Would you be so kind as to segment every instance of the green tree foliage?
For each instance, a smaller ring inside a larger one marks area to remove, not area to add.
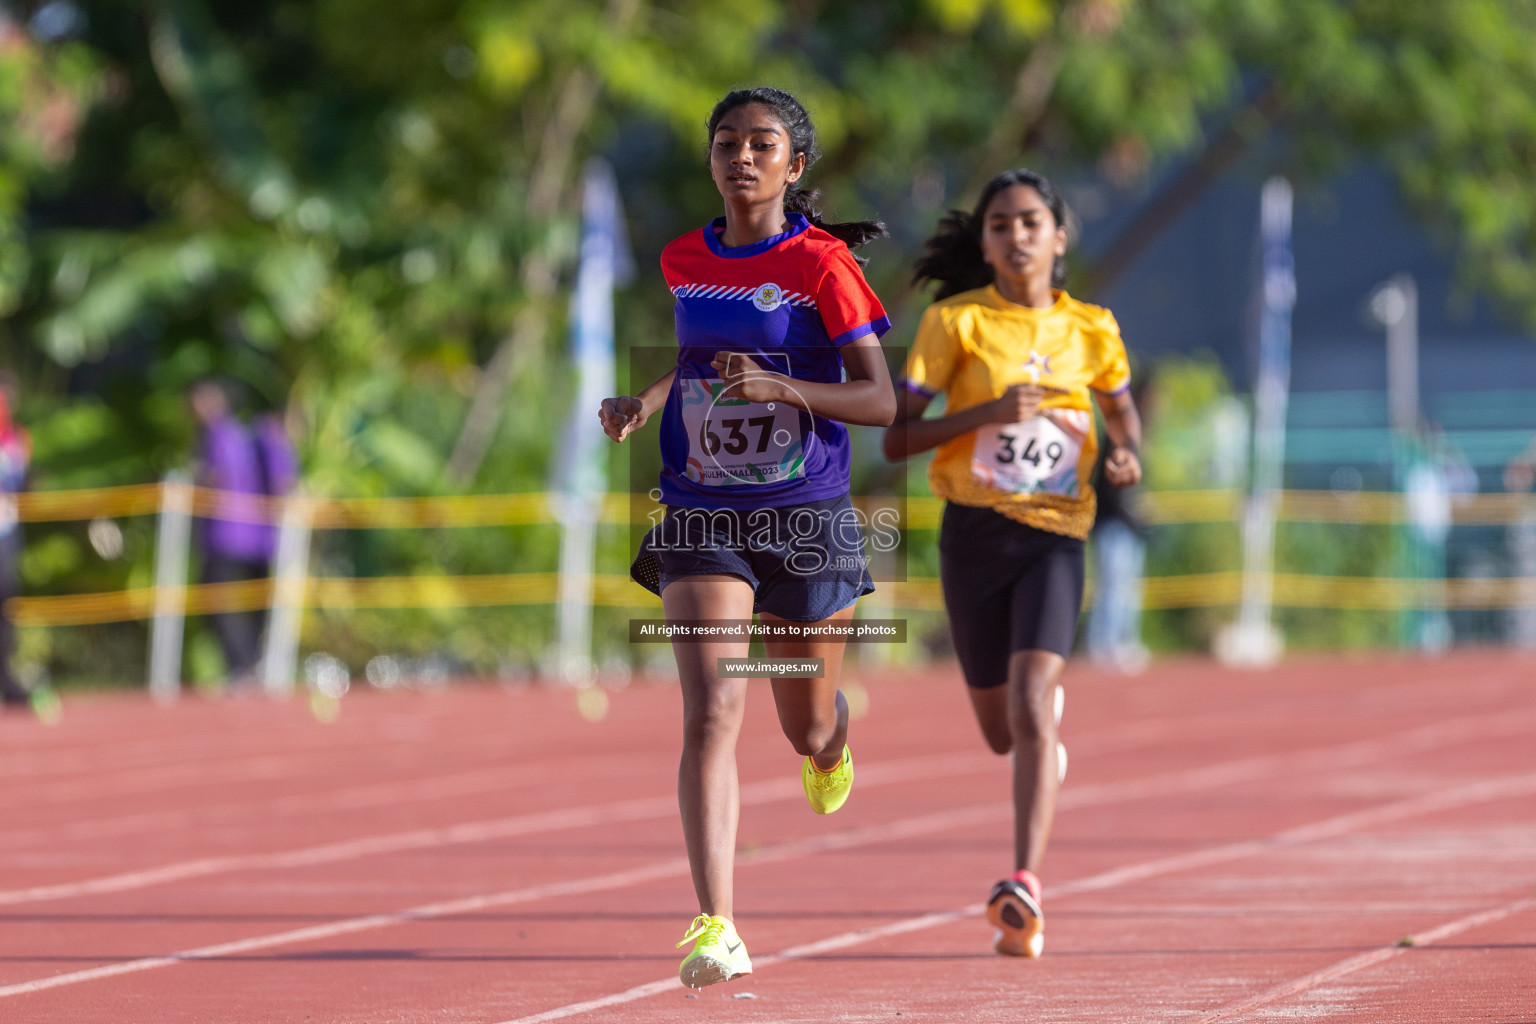
[[[5,318],[16,310],[31,269],[32,257],[20,221],[31,188],[72,158],[76,130],[84,107],[92,100],[97,82],[95,56],[85,47],[73,44],[54,48],[38,45],[15,20],[0,16],[0,333],[5,331]],[[10,344],[11,340],[4,332],[0,337]]]
[[[1246,449],[1248,413],[1245,405],[1233,395],[1217,360],[1207,352],[1188,357],[1167,357],[1158,364],[1148,396],[1144,397],[1146,432],[1145,486],[1149,491],[1179,492],[1246,488],[1246,464],[1234,458]],[[1149,549],[1145,573],[1150,577],[1195,573],[1233,572],[1241,569],[1241,539],[1236,522],[1197,522],[1157,526]],[[1208,650],[1217,630],[1232,616],[1229,608],[1198,607],[1149,611],[1142,626],[1148,645],[1155,650]]]

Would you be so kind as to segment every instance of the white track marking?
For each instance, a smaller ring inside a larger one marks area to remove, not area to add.
[[[177,739],[168,754],[165,739],[111,747],[106,754],[99,753],[100,743],[81,751],[50,749],[17,754],[8,751],[0,755],[0,778],[18,779],[36,775],[37,780],[19,790],[29,809],[46,809],[68,800],[93,801],[105,795],[170,792],[210,780],[239,782],[247,778],[297,776],[310,780],[329,771],[329,766],[402,736],[430,735],[436,720],[405,732],[392,728],[388,717],[372,732],[321,741],[309,734],[300,742],[281,743],[292,733],[293,721],[263,730],[258,736],[242,735],[242,742],[257,749],[230,751],[228,742],[218,738]],[[497,756],[506,749],[506,734],[489,731],[458,738],[454,749],[477,756]],[[416,759],[399,764],[400,770],[415,771],[422,767]],[[288,770],[273,776],[267,763],[274,759]],[[530,762],[530,767],[545,763],[546,759]],[[132,756],[115,756],[120,749]]]
[[[189,746],[183,736],[172,752],[161,739],[140,739],[128,743],[105,745],[94,732],[70,730],[73,742],[52,740],[43,748],[12,746],[0,751],[0,777],[13,781],[34,776],[57,780],[75,773],[92,782],[134,769],[179,763],[201,766],[211,759],[227,755],[227,745],[212,735]],[[1444,707],[1443,696],[1449,687],[1464,693],[1470,680],[1466,673],[1450,673],[1408,684],[1395,680],[1357,692],[1362,699],[1376,693],[1391,692],[1395,709]],[[1098,740],[1147,739],[1166,736],[1171,731],[1199,718],[1175,716],[1146,723],[1109,727],[1087,735],[1074,735],[1074,744],[1080,745]],[[410,721],[412,731],[426,731],[430,725],[441,725],[446,720],[435,712],[430,697],[421,697],[418,705],[401,704],[392,714],[393,719]],[[309,725],[307,715],[299,718],[261,719],[256,729],[264,738],[291,739],[296,723]],[[1476,682],[1487,684],[1468,697],[1475,702],[1487,696],[1487,689],[1501,682],[1489,672],[1523,672],[1513,658],[1501,665],[1481,665]],[[284,753],[288,756],[340,749],[333,735],[321,743],[296,747]],[[498,730],[468,738],[468,745],[504,745],[505,737]],[[340,746],[367,748],[378,742],[378,735],[364,735],[340,741]],[[196,703],[157,712],[161,718],[198,710]],[[98,708],[112,702],[140,704],[138,697],[95,698]],[[1410,706],[1405,700],[1422,695],[1429,699]],[[234,714],[242,710],[237,704],[223,709]],[[388,728],[388,714],[381,716],[380,724]],[[377,697],[381,700],[397,700],[399,695]],[[75,717],[66,718],[66,730]],[[951,678],[958,686],[958,672]],[[422,719],[423,709],[430,717]]]
[[[217,958],[381,928],[408,922],[461,915],[510,905],[628,887],[646,882],[689,875],[687,858],[672,858],[625,871],[432,903],[403,910],[348,919],[277,933],[113,964],[0,987],[0,998],[30,993],[66,985],[144,971],[188,961]],[[994,819],[1000,805],[996,803],[965,808],[766,847],[738,858],[740,864],[769,863],[862,845],[944,831]]]
[[[938,912],[876,928],[863,929],[757,958],[753,961],[754,970],[787,960],[808,958],[878,938],[940,925],[969,916],[979,915],[985,907],[979,905],[956,911]],[[539,1024],[628,1003],[685,987],[677,977],[673,977],[643,984],[621,992],[520,1018],[507,1024]]]
[[[0,848],[11,850],[24,843],[45,843],[56,847],[60,838],[92,840],[146,831],[200,827],[220,822],[249,820],[253,813],[268,821],[272,815],[322,811],[354,810],[490,792],[502,792],[533,781],[547,781],[547,777],[563,770],[558,764],[545,771],[546,765],[512,763],[493,768],[482,768],[433,777],[364,784],[323,792],[308,791],[269,799],[225,803],[166,811],[145,812],[113,818],[95,818],[63,826],[32,826],[11,831],[0,831]]]
[[[156,708],[146,716],[150,728],[166,732],[117,742],[105,741],[122,733],[118,711],[139,715],[145,703],[142,696],[91,699],[96,720],[87,723],[68,712],[77,703],[66,695],[64,724],[46,743],[35,746],[7,745],[0,753],[0,777],[59,779],[76,774],[90,780],[138,769],[174,765],[201,766],[204,762],[269,750],[276,742],[285,746],[285,754],[336,753],[351,749],[373,749],[386,736],[404,733],[424,738],[436,728],[460,738],[459,749],[482,748],[494,751],[505,748],[506,732],[482,716],[476,724],[487,724],[485,731],[465,736],[452,714],[443,710],[432,695],[385,710],[374,704],[373,730],[339,733],[328,726],[317,726],[300,701],[290,703],[286,710],[272,707],[266,699],[230,702],[218,710],[193,701],[171,709]],[[232,754],[219,728],[236,728],[252,749]],[[377,697],[378,701],[395,702],[399,695]]]
[[[1101,891],[1159,875],[1212,865],[1345,834],[1366,826],[1417,816],[1436,810],[1536,793],[1536,772],[1484,782],[1353,812],[1265,836],[1151,860],[1052,886],[1052,901],[1082,893]],[[984,902],[948,911],[932,913],[878,927],[859,929],[754,959],[754,970],[781,962],[802,959],[884,938],[982,915]],[[622,992],[502,1022],[506,1024],[542,1024],[683,987],[675,977],[638,986]],[[1453,922],[1461,930],[1502,917],[1536,902],[1536,898]],[[1444,938],[1443,928],[1424,934]]]
[[[665,818],[676,814],[676,798],[669,795],[432,828],[426,828],[275,852],[202,858],[80,881],[0,891],[0,907],[47,900],[75,898],[134,890],[156,885],[241,871],[283,870],[355,859],[360,857],[490,841],[566,829],[599,826],[612,823]],[[864,787],[886,785],[926,777],[972,774],[991,769],[991,759],[978,753],[916,758],[861,767],[860,782]],[[752,805],[800,797],[803,790],[798,780],[778,779],[741,786],[741,804]]]
[[[331,863],[363,857],[503,839],[570,828],[592,827],[608,822],[650,820],[675,814],[675,798],[668,796],[508,817],[348,840],[285,851],[200,858],[139,870],[77,881],[0,892],[0,906],[100,895],[241,871],[277,870]],[[1333,771],[1422,751],[1466,739],[1491,737],[1503,733],[1526,733],[1536,715],[1475,715],[1382,737],[1309,750],[1253,757],[1121,782],[1082,785],[1063,792],[1058,801],[1058,811],[1161,795],[1166,792],[1225,786],[1286,773]],[[863,788],[925,778],[990,771],[996,759],[983,753],[962,753],[907,759],[861,767],[859,781]],[[797,797],[802,789],[796,782],[780,779],[742,785],[741,804],[747,806]]]
[[[133,890],[166,883],[240,871],[279,870],[337,862],[365,856],[477,842],[555,830],[653,818],[675,811],[675,800],[656,798],[621,802],[602,806],[553,811],[498,820],[416,830],[272,853],[223,856],[184,861],[155,868],[80,881],[0,892],[0,907],[53,899],[67,899]]]
[[[1379,947],[1269,989],[1243,1002],[1227,1006],[1199,1019],[1195,1024],[1212,1024],[1230,1019],[1260,1007],[1297,994],[1351,973],[1379,964],[1416,949],[1454,936],[1480,926],[1501,920],[1536,907],[1536,898],[1523,898],[1496,908],[1474,913],[1409,937],[1409,944]]]
[[[161,956],[142,958],[0,987],[0,998],[21,995],[58,987],[145,971],[185,962],[231,956],[303,942],[329,938],[415,921],[465,914],[518,903],[624,887],[688,874],[687,858],[677,858],[618,873],[427,904],[405,910],[346,919],[300,929],[190,949]]]
[[[319,742],[312,735],[278,752],[270,749],[292,731],[293,721],[280,728],[261,729],[259,735],[241,734],[241,742],[252,744],[251,749],[230,751],[230,744],[216,733],[189,738],[177,736],[172,744],[163,737],[121,745],[105,743],[100,737],[84,748],[50,748],[22,754],[8,751],[8,756],[0,756],[0,776],[9,770],[19,778],[36,776],[54,788],[72,784],[81,796],[91,796],[90,786],[104,778],[133,777],[151,784],[165,772],[186,774],[187,769],[245,761],[255,757],[279,756],[289,760],[312,755],[330,759],[349,752],[376,748],[382,736],[367,734]],[[495,749],[487,737],[477,737],[472,742]],[[66,791],[60,788],[50,789],[51,799]]]
[[[369,743],[358,742],[335,748],[308,748],[275,753],[267,752],[169,763],[123,771],[104,770],[99,776],[76,779],[46,780],[30,784],[21,792],[26,798],[25,810],[56,808],[60,803],[102,801],[115,797],[156,793],[170,795],[178,791],[210,786],[298,779],[308,784],[336,763],[338,753],[369,749]],[[413,771],[418,765],[413,763],[400,766]],[[382,738],[369,737],[376,743]]]
[[[213,959],[419,921],[466,914],[504,906],[630,886],[689,874],[686,858],[676,858],[621,872],[433,903],[404,910],[341,920],[294,930],[112,964],[0,987],[0,998],[145,971],[189,961]],[[1053,887],[1057,897],[1107,888],[1154,875],[1206,865],[1326,837],[1444,807],[1505,798],[1536,791],[1536,772],[1480,783],[1363,810],[1285,830],[1260,839],[1243,841],[1132,865]],[[791,842],[740,856],[742,865],[774,862],[879,842],[941,832],[994,820],[1009,804],[994,802]],[[981,904],[870,929],[862,929],[762,958],[757,962],[765,966],[981,913]],[[564,1007],[509,1024],[528,1024],[586,1011]],[[668,989],[668,983],[658,982],[628,990],[630,1001]],[[603,997],[608,1005],[626,994]]]

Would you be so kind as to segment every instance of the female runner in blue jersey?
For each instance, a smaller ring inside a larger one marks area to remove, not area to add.
[[[819,155],[811,119],[795,98],[774,88],[733,91],[716,106],[708,121],[711,175],[725,202],[725,216],[668,244],[660,260],[666,283],[676,297],[676,368],[636,395],[606,399],[599,414],[606,433],[620,442],[661,409],[663,521],[645,538],[631,571],[635,580],[661,596],[667,620],[750,620],[756,612],[766,625],[847,623],[859,597],[874,590],[864,560],[860,524],[849,500],[850,445],[845,424],[888,426],[897,402],[878,340],[890,323],[849,248],[885,233],[879,222],[823,224],[799,180]],[[681,944],[695,942],[678,973],[695,988],[751,973],[751,963],[733,922],[733,867],[739,807],[735,746],[745,708],[746,680],[716,677],[718,659],[746,657],[748,640],[673,641],[683,697],[684,737],[678,784],[682,823],[700,911]],[[843,650],[842,639],[777,639],[763,642],[769,656],[825,659],[822,678],[776,678],[771,682],[781,727],[804,761],[801,780],[813,811],[831,814],[846,800],[853,781],[846,700],[836,686]]]

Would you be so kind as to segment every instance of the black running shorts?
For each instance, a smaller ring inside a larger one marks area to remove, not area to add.
[[[1008,660],[1013,652],[1027,650],[1051,651],[1065,657],[1071,652],[1084,590],[1084,541],[1024,525],[992,510],[950,503],[945,505],[939,539],[941,581],[956,653],[969,687],[988,688],[1006,684]]]
[[[754,612],[767,612],[787,620],[815,622],[825,620],[875,589],[866,564],[859,518],[847,495],[799,505],[745,510],[668,507],[664,521],[647,534],[631,567],[631,578],[658,595],[673,580],[691,575],[726,574],[740,577],[754,588]]]

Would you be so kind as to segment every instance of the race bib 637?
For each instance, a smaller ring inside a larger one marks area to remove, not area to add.
[[[782,402],[754,403],[732,396],[722,397],[723,383],[720,379],[684,378],[679,381],[682,417],[689,441],[689,452],[684,476],[690,481],[707,486],[729,486],[778,483],[804,476],[804,442],[800,409]]]

